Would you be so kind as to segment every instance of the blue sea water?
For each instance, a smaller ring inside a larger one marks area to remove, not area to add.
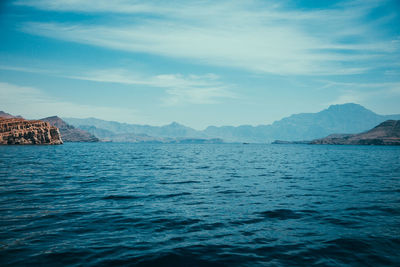
[[[340,265],[363,266],[400,266],[400,147],[364,146],[263,145],[221,144],[142,144],[104,143],[67,143],[60,146],[0,146],[0,266],[46,265],[108,266],[112,265],[135,266],[334,266]]]

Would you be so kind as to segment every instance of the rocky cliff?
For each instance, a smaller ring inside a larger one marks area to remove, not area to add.
[[[51,116],[53,117],[49,117],[41,119],[43,121],[50,123],[50,125],[57,127],[60,131],[62,138],[64,142],[98,142],[99,140],[98,138],[86,131],[76,128],[73,126],[68,124],[60,118],[56,116]]]
[[[370,130],[363,133],[357,134],[336,134],[328,136],[324,138],[311,141],[311,144],[329,144],[352,145],[400,145],[400,120],[387,120]]]
[[[27,120],[20,118],[10,118],[0,117],[0,145],[27,144],[62,144],[63,142],[59,131],[57,127],[52,126],[47,122],[36,120]]]

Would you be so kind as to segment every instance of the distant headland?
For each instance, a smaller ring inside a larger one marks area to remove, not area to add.
[[[400,120],[388,120],[367,131],[357,134],[332,134],[324,138],[317,139],[310,141],[287,141],[277,140],[271,143],[274,144],[317,144],[340,145],[400,145]]]
[[[359,134],[336,134],[330,135],[324,138],[318,139],[311,141],[311,144],[327,144],[350,145],[400,145],[400,120],[387,120],[370,130]]]

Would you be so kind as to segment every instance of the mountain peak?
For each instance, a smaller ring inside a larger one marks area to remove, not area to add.
[[[345,116],[358,114],[361,116],[369,115],[376,116],[377,114],[370,110],[359,104],[351,103],[347,103],[343,104],[337,104],[329,106],[328,108],[320,112],[323,113],[330,113],[337,114],[337,115],[341,114]]]
[[[184,126],[180,124],[174,121],[174,122],[169,123],[171,124],[165,125],[168,127],[180,127]]]
[[[19,115],[17,116],[12,115],[3,111],[0,111],[0,117],[7,118],[23,118],[23,117]]]
[[[366,109],[366,108],[359,104],[353,103],[345,103],[343,104],[334,104],[329,106],[328,109],[343,109],[343,108],[347,109],[351,108],[352,109]]]
[[[7,118],[14,118],[16,117],[12,115],[3,111],[0,111],[0,117]]]
[[[60,128],[67,127],[67,123],[60,118],[61,117],[55,116],[49,116],[51,117],[47,117],[40,120],[45,121],[46,121],[50,123],[52,125],[58,127],[56,128]]]
[[[63,121],[62,120],[60,117],[56,116],[52,116],[44,118],[44,119],[48,120],[52,120],[57,121],[55,120],[59,121]]]

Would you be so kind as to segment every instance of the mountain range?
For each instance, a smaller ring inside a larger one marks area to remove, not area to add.
[[[268,125],[250,126],[252,125],[232,126],[210,126],[203,130],[199,131],[175,122],[164,126],[155,126],[121,123],[113,121],[109,121],[93,118],[80,119],[76,118],[62,118],[68,123],[78,128],[89,132],[99,138],[104,140],[117,141],[145,141],[169,138],[176,139],[220,139],[229,142],[269,143],[276,139],[290,141],[311,140],[321,138],[334,133],[345,133],[352,134],[366,131],[387,120],[400,120],[400,114],[392,115],[380,115],[358,104],[348,103],[349,104],[331,105],[326,109],[316,113],[303,113],[292,115]]]

